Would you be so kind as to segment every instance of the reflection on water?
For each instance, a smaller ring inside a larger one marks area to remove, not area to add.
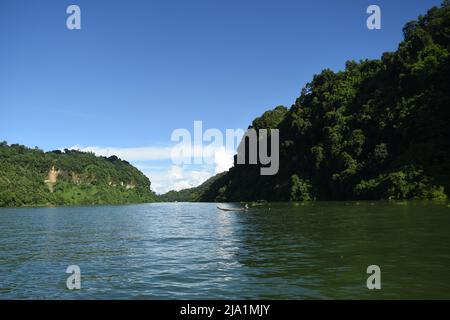
[[[253,208],[246,212],[226,212],[218,210],[215,204],[154,204],[129,206],[20,209],[0,209],[0,299],[25,299],[29,298],[88,299],[145,298],[156,299],[247,298],[289,299],[314,298],[330,299],[341,298],[450,298],[450,208],[444,203],[417,202],[404,204],[377,202],[373,203],[318,203],[299,206],[280,204]],[[380,265],[382,274],[382,290],[369,291],[366,286],[366,268],[373,264]],[[65,284],[68,276],[65,272],[68,265],[80,265],[82,290],[69,292]]]

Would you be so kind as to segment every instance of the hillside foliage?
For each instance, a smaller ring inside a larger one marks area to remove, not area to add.
[[[345,70],[336,72],[327,69],[316,75],[303,89],[300,96],[289,110],[283,107],[278,107],[253,121],[252,128],[277,128],[280,133],[280,170],[275,176],[261,176],[259,165],[235,165],[228,173],[217,178],[197,198],[203,201],[253,201],[257,200],[286,201],[368,199],[443,199],[447,197],[450,187],[450,2],[445,0],[441,6],[430,9],[427,14],[406,24],[404,28],[404,38],[396,52],[384,53],[380,60],[347,61]]]
[[[98,157],[93,154],[72,150],[45,152],[37,148],[32,149],[17,144],[9,145],[5,141],[0,144],[0,207],[59,205],[77,205],[137,203],[155,201],[157,196],[150,190],[150,180],[137,169],[125,161],[121,160],[115,156],[107,157]]]

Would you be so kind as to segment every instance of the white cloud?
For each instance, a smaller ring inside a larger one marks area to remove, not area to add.
[[[222,146],[212,146],[200,147],[201,152],[196,148],[186,146],[189,150],[187,154],[198,154],[203,155],[200,162],[190,161],[197,164],[190,164],[179,160],[182,158],[186,160],[182,155],[174,161],[173,154],[174,147],[138,147],[134,148],[100,147],[96,146],[82,147],[77,145],[70,148],[86,152],[92,152],[99,156],[110,156],[115,155],[122,159],[130,162],[150,178],[152,185],[152,190],[158,193],[164,193],[171,190],[179,190],[194,187],[199,185],[215,174],[226,171],[233,166],[233,158],[234,152],[228,150]]]
[[[233,166],[234,162],[234,154],[231,152],[229,152],[223,147],[216,151],[214,155],[215,169],[215,173],[217,174],[228,170]]]
[[[173,166],[169,169],[168,174],[168,176],[169,178],[175,180],[184,178],[183,177],[183,170],[181,167],[177,166]]]
[[[84,147],[77,145],[68,148],[85,152],[91,152],[99,156],[103,156],[108,157],[114,155],[122,159],[129,161],[140,161],[171,160],[177,164],[184,164],[199,163],[213,164],[219,161],[223,165],[226,157],[231,158],[231,164],[234,151],[227,150],[222,146],[193,146],[187,145],[181,146],[149,147],[124,148],[116,147],[104,147],[92,146]],[[198,157],[199,162],[198,163],[194,157]]]
[[[172,165],[167,170],[150,172],[144,172],[150,179],[152,183],[152,189],[156,192],[160,194],[171,190],[175,190],[177,191],[188,188],[191,188],[199,185],[205,181],[209,178],[214,175],[213,169],[209,170],[206,168],[199,170],[192,169],[190,168]]]
[[[115,155],[120,158],[129,161],[140,161],[159,160],[170,159],[171,155],[172,147],[147,147],[127,148],[105,147],[99,147],[95,146],[83,147],[76,145],[68,149],[72,149],[79,150],[85,152],[92,152],[99,156],[110,156]]]

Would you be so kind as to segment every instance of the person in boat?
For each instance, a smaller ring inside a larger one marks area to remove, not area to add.
[[[243,208],[227,209],[229,208],[222,208],[218,206],[216,207],[219,209],[223,211],[248,211],[249,207],[248,204],[245,204]]]

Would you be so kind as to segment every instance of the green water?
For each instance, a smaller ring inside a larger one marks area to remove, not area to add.
[[[0,299],[54,298],[59,299],[240,299],[373,299],[450,298],[450,208],[447,203],[416,202],[400,203],[319,203],[304,205],[279,204],[254,208],[247,212],[224,212],[217,209],[216,204],[178,203],[123,206],[16,209],[0,209]],[[81,290],[70,291],[66,287],[66,267],[77,264],[81,270]],[[381,290],[368,290],[366,285],[368,265],[378,265],[381,269]]]

